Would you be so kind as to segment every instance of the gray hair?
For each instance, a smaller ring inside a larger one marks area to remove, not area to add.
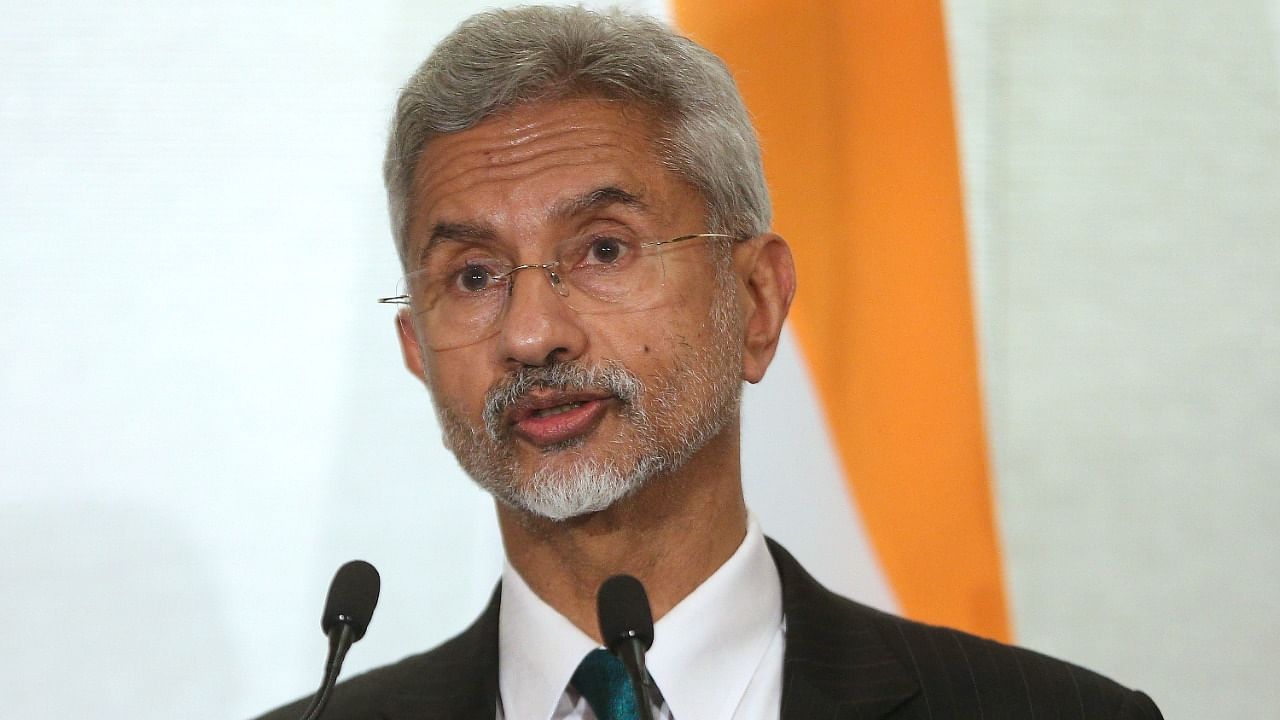
[[[701,192],[710,230],[746,237],[767,231],[772,216],[756,134],[731,74],[716,55],[651,18],[618,10],[596,12],[580,7],[529,6],[485,12],[470,17],[443,40],[410,79],[398,98],[383,169],[393,230],[402,262],[405,258],[414,174],[422,149],[433,136],[467,130],[492,115],[522,103],[576,96],[592,96],[633,103],[653,113],[659,121],[653,139],[663,165]]]

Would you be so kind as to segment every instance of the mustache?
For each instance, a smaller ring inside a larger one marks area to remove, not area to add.
[[[535,389],[575,392],[591,389],[603,391],[617,398],[626,406],[631,406],[644,390],[644,386],[638,377],[615,361],[588,367],[568,362],[536,367],[525,367],[509,374],[495,384],[487,393],[482,417],[486,431],[492,439],[500,439],[506,431],[502,420],[510,408]]]

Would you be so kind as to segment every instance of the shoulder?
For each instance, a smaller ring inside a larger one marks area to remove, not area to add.
[[[387,695],[411,686],[413,678],[429,672],[438,664],[434,657],[444,646],[434,650],[409,657],[392,664],[375,669],[339,683],[334,692],[324,714],[325,718],[349,720],[381,717],[380,707]],[[263,715],[257,720],[299,720],[312,698],[308,696]]]
[[[497,684],[497,619],[499,594],[497,590],[483,614],[462,633],[433,649],[359,675],[338,684],[323,715],[326,720],[372,720],[380,718],[492,717],[495,711]],[[298,720],[312,699],[308,696],[263,715],[257,720]]]
[[[1160,713],[1148,697],[1088,669],[1032,651],[949,628],[925,624],[873,609],[827,590],[813,578],[779,545],[770,543],[782,582],[787,626],[786,670],[798,687],[818,686],[844,706],[872,704],[883,712],[896,708],[892,717],[1031,717],[1044,714],[1059,717],[1100,718],[1161,718]]]
[[[950,704],[958,710],[969,707],[983,715],[994,709],[1032,717],[1051,709],[1069,717],[1160,718],[1160,712],[1148,697],[1094,671],[1035,651],[972,635],[955,629],[924,624],[872,610],[861,610],[878,629],[881,636],[918,683],[921,696],[929,702]]]

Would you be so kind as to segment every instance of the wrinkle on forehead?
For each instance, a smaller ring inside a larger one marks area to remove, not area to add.
[[[492,191],[492,184],[506,183],[505,192],[546,192],[547,186],[532,182],[522,186],[520,181],[546,173],[548,178],[563,170],[568,179],[576,168],[582,170],[582,186],[563,188],[569,196],[599,187],[616,185],[640,197],[648,195],[641,173],[632,172],[637,153],[648,159],[649,169],[670,173],[657,154],[653,136],[660,126],[649,111],[621,102],[580,98],[521,105],[489,118],[469,130],[433,137],[424,147],[413,180],[413,199],[409,229],[410,246],[424,242],[423,233],[440,220],[473,222],[492,218],[468,215],[472,191]],[[679,177],[670,176],[683,189],[693,190]],[[442,212],[455,213],[458,217],[441,217]],[[505,210],[490,206],[489,212]],[[599,173],[592,178],[593,166]]]
[[[575,144],[539,144],[514,150],[506,148],[495,149],[479,142],[469,142],[470,147],[454,147],[440,154],[433,162],[424,164],[432,167],[422,174],[415,190],[415,198],[430,197],[442,186],[455,185],[459,191],[486,181],[512,181],[562,166],[585,165],[608,160],[618,153],[618,141],[622,137],[608,138],[594,134]],[[543,134],[536,138],[554,141],[554,136]],[[472,162],[475,155],[480,155],[480,162]],[[561,136],[572,134],[568,131],[554,134]],[[429,213],[433,208],[420,208]]]
[[[472,173],[491,173],[496,180],[519,176],[557,162],[556,154],[568,155],[586,152],[578,161],[591,162],[637,146],[654,150],[645,122],[617,105],[578,100],[563,106],[548,105],[524,106],[490,118],[468,130],[432,138],[424,147],[413,180],[414,197],[423,197],[439,185],[459,180]],[[533,115],[527,111],[545,107],[551,115]],[[510,119],[524,115],[529,119],[519,124],[512,124]],[[585,104],[584,112],[573,112],[571,107]],[[606,113],[590,112],[591,109],[616,111]],[[621,115],[625,122],[615,121]]]

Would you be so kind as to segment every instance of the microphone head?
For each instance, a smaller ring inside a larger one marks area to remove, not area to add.
[[[380,577],[376,569],[366,561],[354,560],[341,566],[336,572],[330,587],[321,621],[321,626],[326,637],[338,623],[348,624],[353,630],[353,642],[363,638],[377,604],[380,588]]]
[[[607,579],[600,587],[597,597],[598,620],[602,638],[610,652],[627,639],[634,638],[640,641],[646,651],[652,646],[654,635],[652,615],[646,592],[640,581],[630,575],[616,575]]]

